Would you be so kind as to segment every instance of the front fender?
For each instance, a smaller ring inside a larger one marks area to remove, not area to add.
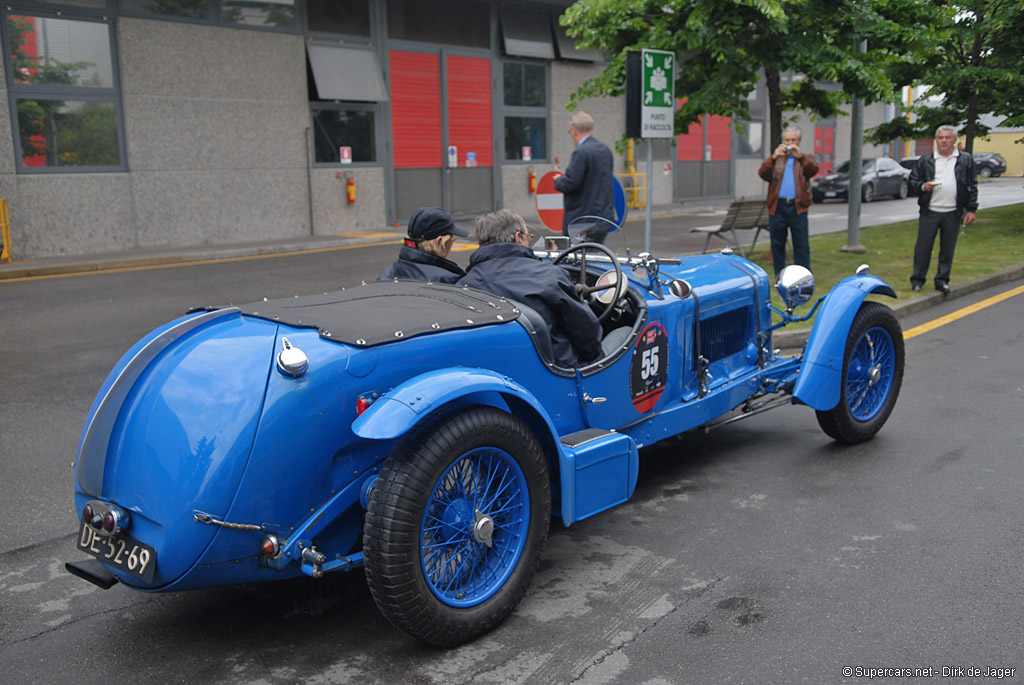
[[[839,403],[842,380],[842,367],[849,330],[862,303],[869,294],[879,294],[896,298],[895,291],[879,277],[866,274],[848,277],[836,284],[828,294],[816,319],[805,350],[803,363],[793,393],[795,399],[819,411],[825,411],[834,408]]]

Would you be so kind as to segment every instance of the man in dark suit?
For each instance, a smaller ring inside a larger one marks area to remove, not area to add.
[[[570,236],[570,223],[579,216],[598,216],[614,223],[613,157],[609,147],[592,136],[594,122],[590,115],[582,111],[576,111],[571,116],[569,132],[576,146],[565,174],[556,178],[554,184],[556,189],[564,194],[564,209],[563,232],[573,238],[578,236],[588,241],[603,243],[611,225],[599,221],[573,223]]]

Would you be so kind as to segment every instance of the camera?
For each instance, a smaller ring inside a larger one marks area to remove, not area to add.
[[[783,149],[786,154],[792,154],[792,152],[793,148],[791,146],[783,145]]]

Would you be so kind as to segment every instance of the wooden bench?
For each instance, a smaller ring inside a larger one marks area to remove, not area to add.
[[[702,254],[706,252],[712,237],[717,237],[723,240],[731,247],[740,251],[741,255],[745,256],[743,248],[739,241],[736,231],[741,230],[757,229],[748,254],[753,251],[757,239],[761,230],[769,228],[769,217],[765,200],[746,200],[742,198],[731,203],[721,225],[701,226],[692,228],[691,232],[703,233],[707,236]]]

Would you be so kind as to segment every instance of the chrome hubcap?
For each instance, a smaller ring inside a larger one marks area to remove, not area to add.
[[[493,543],[492,537],[494,530],[494,523],[493,519],[477,510],[475,513],[475,522],[473,528],[473,533],[476,541],[486,545],[488,547],[492,547]]]

